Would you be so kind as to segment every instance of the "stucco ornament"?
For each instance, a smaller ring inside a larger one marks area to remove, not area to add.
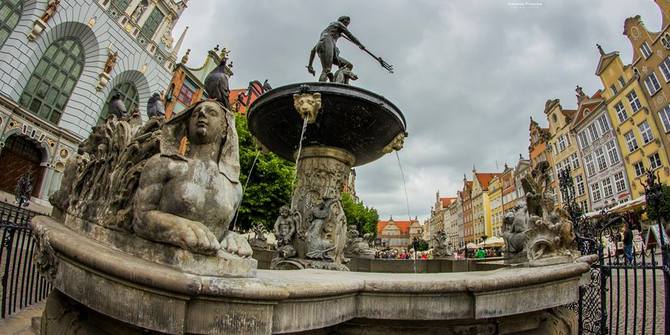
[[[308,123],[315,123],[317,115],[321,108],[321,93],[304,93],[302,94],[293,94],[294,102],[294,106],[297,112],[300,114],[302,118],[307,120]]]
[[[405,132],[399,134],[390,142],[382,149],[382,152],[386,154],[390,153],[394,151],[398,151],[402,149],[403,148],[405,139],[405,138],[409,135]]]
[[[575,249],[573,227],[568,215],[563,208],[556,206],[554,194],[550,190],[550,181],[549,177],[550,167],[547,162],[540,162],[533,170],[530,175],[522,179],[522,185],[526,195],[528,221],[527,238],[527,253],[531,265],[541,265],[552,264],[570,261],[578,254]]]

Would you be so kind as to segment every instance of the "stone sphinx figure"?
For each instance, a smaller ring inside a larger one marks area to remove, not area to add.
[[[346,245],[344,250],[346,255],[367,258],[373,258],[375,253],[374,249],[371,249],[368,241],[365,237],[361,237],[356,225],[352,225],[348,225]]]
[[[242,256],[251,256],[251,249],[246,240],[228,229],[234,216],[237,205],[241,200],[241,186],[239,182],[239,153],[237,135],[235,129],[233,115],[217,102],[209,100],[198,103],[167,122],[163,128],[160,151],[147,161],[139,181],[139,186],[134,200],[133,229],[138,235],[150,240],[171,244],[196,253],[207,254],[216,254],[219,250]],[[189,144],[185,154],[178,153],[180,140],[185,136]]]
[[[68,162],[62,189],[50,198],[55,209],[54,218],[76,232],[130,254],[151,261],[176,267],[194,274],[252,276],[255,272],[256,262],[250,258],[252,250],[245,238],[228,229],[241,199],[241,186],[239,182],[239,149],[233,114],[215,100],[197,102],[168,121],[160,117],[150,119],[142,126],[138,114],[118,119],[114,116],[94,128],[90,136],[79,147],[80,154]]]

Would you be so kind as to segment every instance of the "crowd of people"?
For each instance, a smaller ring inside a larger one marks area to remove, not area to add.
[[[418,260],[424,260],[433,259],[432,253],[428,251],[418,251],[415,253],[413,249],[405,250],[389,249],[387,250],[377,250],[375,254],[375,258],[382,259],[410,260],[414,260],[415,258]]]

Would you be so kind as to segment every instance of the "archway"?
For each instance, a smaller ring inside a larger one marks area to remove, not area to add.
[[[37,144],[26,137],[21,135],[11,135],[5,142],[5,144],[0,153],[0,190],[14,194],[16,185],[20,177],[27,172],[32,170],[33,174],[33,185],[32,196],[38,197],[40,190],[44,173],[44,167],[41,166],[45,156],[42,149]]]

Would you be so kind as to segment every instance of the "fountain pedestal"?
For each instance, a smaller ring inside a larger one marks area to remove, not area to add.
[[[291,199],[292,219],[295,223],[295,235],[284,239],[290,240],[290,251],[279,253],[281,257],[273,261],[273,269],[293,269],[312,268],[338,270],[349,270],[343,263],[347,234],[347,224],[340,200],[340,193],[353,167],[369,163],[392,151],[401,149],[406,135],[405,119],[399,109],[384,97],[358,87],[329,83],[300,83],[277,88],[264,94],[251,105],[248,115],[249,130],[259,143],[282,158],[293,161],[297,160],[297,182]]]

